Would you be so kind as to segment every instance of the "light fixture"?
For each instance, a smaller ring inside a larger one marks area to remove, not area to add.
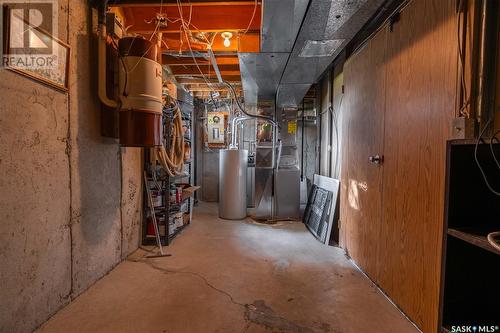
[[[232,33],[228,32],[223,32],[222,34],[221,32],[221,37],[224,38],[224,42],[223,43],[225,47],[229,47],[231,45],[231,41],[230,40],[232,37],[233,36]]]

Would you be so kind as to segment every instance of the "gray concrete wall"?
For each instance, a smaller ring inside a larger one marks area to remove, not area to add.
[[[0,332],[30,332],[103,276],[139,245],[142,201],[142,154],[139,148],[119,148],[117,141],[100,137],[99,104],[96,95],[96,56],[90,10],[85,0],[59,1],[59,38],[71,45],[69,92],[63,93],[4,69],[0,70],[0,314]]]

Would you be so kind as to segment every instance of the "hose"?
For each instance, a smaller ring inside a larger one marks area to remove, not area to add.
[[[172,131],[172,138],[169,149],[168,151],[162,143],[162,147],[155,147],[150,149],[151,164],[152,164],[154,169],[158,162],[169,176],[171,177],[182,174],[184,166],[184,161],[185,147],[182,119],[182,114],[180,109],[177,105],[173,120]]]

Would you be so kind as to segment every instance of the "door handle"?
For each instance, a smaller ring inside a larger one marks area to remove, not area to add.
[[[377,155],[379,154],[375,155],[369,156],[369,161],[374,164],[378,164],[378,165],[382,164],[384,159],[383,155]]]

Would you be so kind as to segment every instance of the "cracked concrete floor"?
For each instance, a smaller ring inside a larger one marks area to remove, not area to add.
[[[148,253],[140,249],[43,325],[37,332],[148,332],[171,333],[194,332],[198,333],[225,332],[357,333],[366,332],[376,333],[414,333],[419,331],[346,259],[342,250],[319,244],[301,223],[284,223],[270,226],[244,221],[226,221],[217,219],[217,205],[204,203],[195,209],[194,223],[180,235],[167,250],[173,256],[153,259],[143,258]]]

